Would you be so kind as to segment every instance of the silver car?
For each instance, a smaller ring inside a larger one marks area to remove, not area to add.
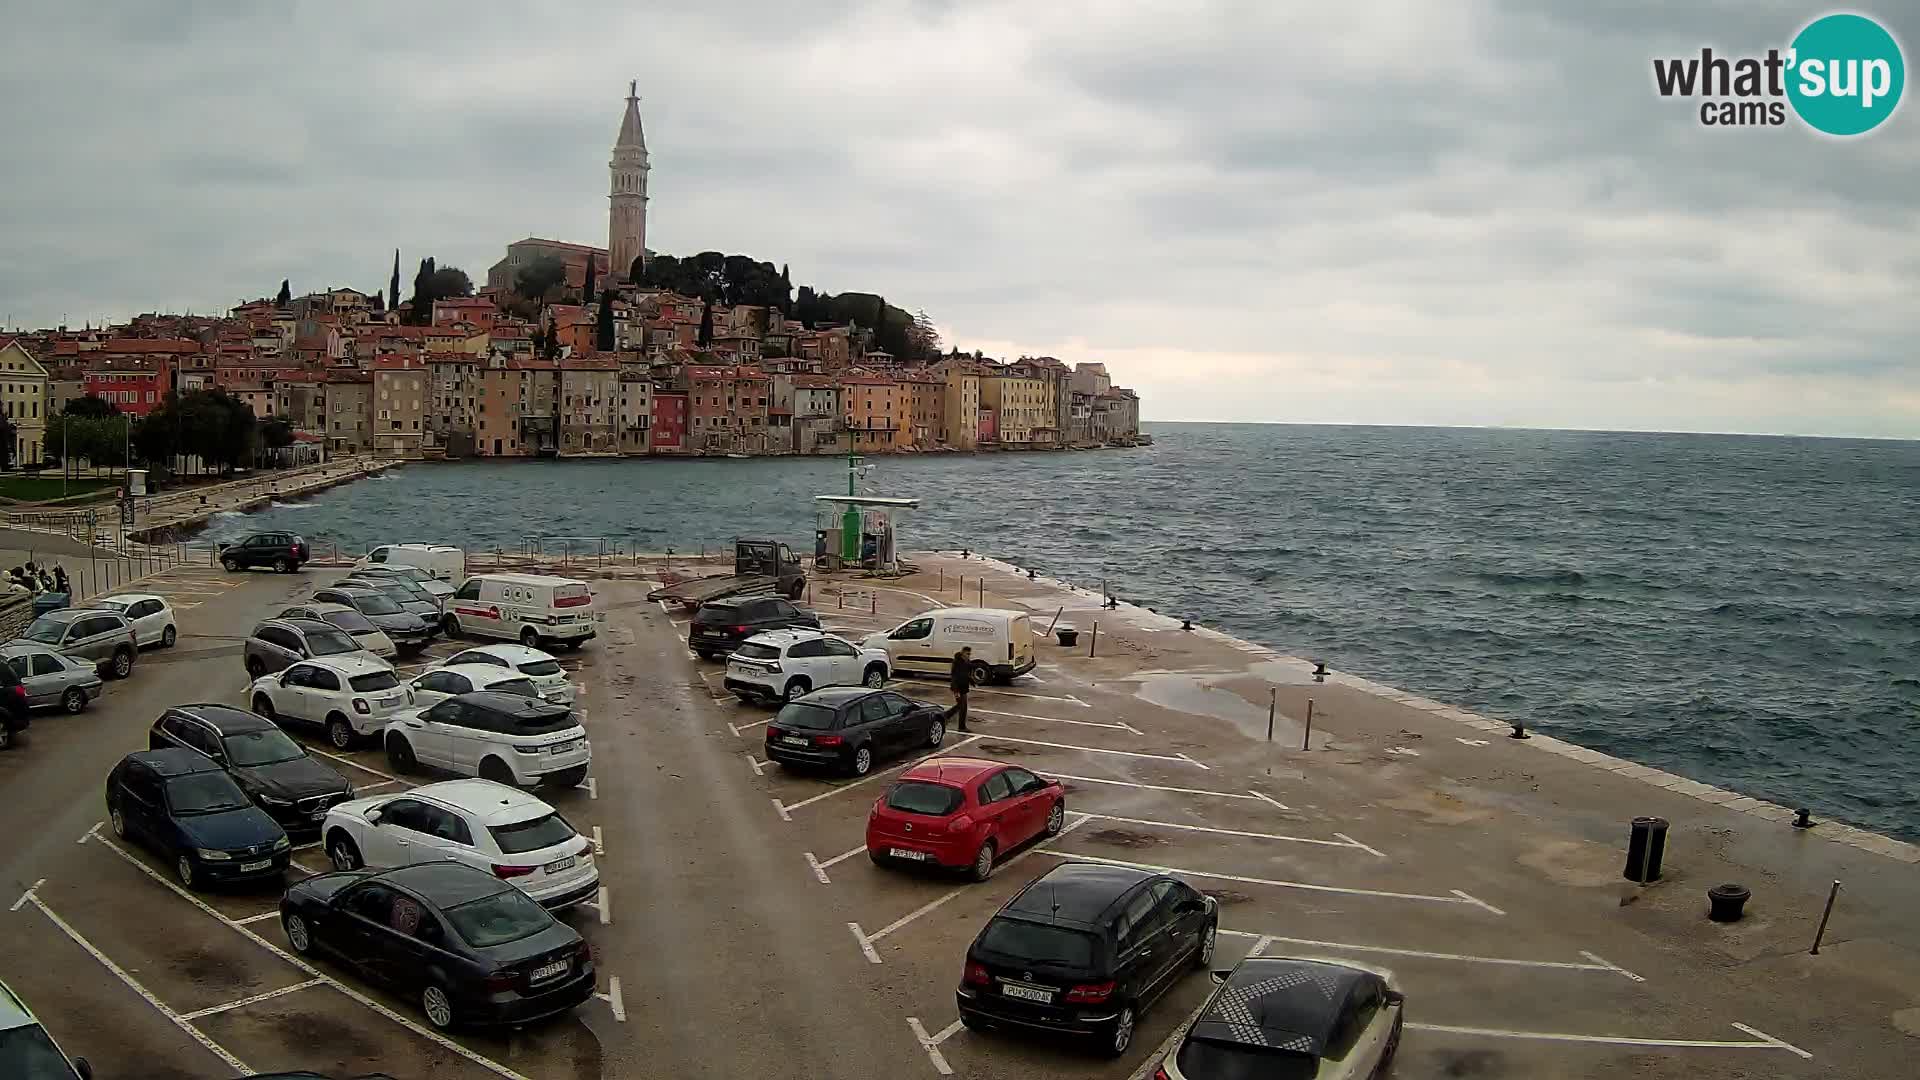
[[[47,647],[71,659],[92,662],[98,669],[114,678],[125,678],[130,674],[138,652],[134,627],[122,613],[104,609],[69,608],[50,611],[34,620],[16,641]]]
[[[45,646],[17,643],[0,646],[0,655],[19,678],[25,690],[29,708],[59,708],[70,714],[82,712],[103,690],[103,681],[89,662],[72,660]]]

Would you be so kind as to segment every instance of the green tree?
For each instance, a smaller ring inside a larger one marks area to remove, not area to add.
[[[516,271],[513,290],[521,297],[532,300],[546,300],[550,291],[563,283],[566,275],[565,265],[558,257],[542,256],[533,260]]]
[[[290,281],[284,278],[276,298],[276,304],[279,308],[284,309],[288,308],[291,302]]]
[[[400,288],[400,252],[398,248],[395,249],[392,271],[389,286],[387,304],[388,308],[397,311],[401,303],[399,294]]]
[[[259,425],[259,438],[262,446],[269,449],[282,449],[291,445],[294,441],[293,429],[284,419],[272,418]]]
[[[583,304],[590,302],[595,295],[597,261],[590,256],[587,263],[584,285],[581,295]]]
[[[471,297],[474,291],[471,279],[462,269],[453,266],[437,267],[429,280],[430,289],[433,300]]]
[[[602,352],[612,352],[617,350],[616,329],[614,314],[614,291],[608,288],[600,297],[596,333],[596,349]]]
[[[167,399],[153,409],[140,421],[133,434],[134,449],[142,460],[153,466],[169,467],[181,448],[180,425],[176,399],[170,394]]]
[[[703,303],[701,320],[698,332],[697,342],[698,348],[705,349],[710,345],[713,327],[712,320],[712,306],[710,301]]]
[[[16,429],[11,419],[4,415],[0,415],[0,468],[10,468],[14,463],[14,457],[16,445]]]
[[[69,400],[64,407],[64,414],[70,416],[96,418],[116,416],[119,412],[116,406],[95,394],[90,393],[81,397]]]

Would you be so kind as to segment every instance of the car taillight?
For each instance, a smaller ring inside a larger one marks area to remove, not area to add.
[[[1112,980],[1100,983],[1075,985],[1065,994],[1065,1000],[1069,1002],[1091,1004],[1105,1002],[1115,990],[1115,984]]]
[[[355,697],[352,701],[352,707],[357,713],[366,714],[370,714],[371,710],[369,704],[363,699]]]
[[[298,557],[300,553],[300,548],[296,545],[290,548],[290,554],[294,556]]]
[[[504,879],[509,879],[534,873],[538,867],[529,865],[522,866],[494,864],[492,868],[497,877]]]
[[[963,832],[971,828],[974,823],[969,815],[963,813],[948,819],[945,824],[945,831],[952,833]]]
[[[25,699],[27,695],[23,684],[15,684],[9,688],[13,695],[20,698]]]
[[[489,993],[499,993],[514,989],[519,977],[515,973],[508,971],[494,971],[485,976],[483,983],[484,990]]]
[[[1171,1080],[1171,1079],[1164,1065],[1157,1066],[1153,1075],[1153,1080]]]
[[[581,964],[586,964],[590,962],[592,957],[591,948],[588,942],[583,939],[578,944],[576,948],[576,960]]]
[[[829,747],[835,747],[843,745],[844,741],[843,737],[835,735],[822,735],[813,737],[814,744],[818,746]]]
[[[785,729],[769,725],[767,729],[767,737],[770,739],[776,738],[786,735]]]
[[[986,968],[980,963],[971,961],[966,964],[963,976],[963,982],[969,985],[985,986],[990,984],[990,977]]]
[[[748,631],[748,627],[741,625],[738,625],[731,627],[731,632],[737,635],[745,635]]]

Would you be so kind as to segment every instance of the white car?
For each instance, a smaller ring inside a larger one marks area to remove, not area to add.
[[[174,612],[163,597],[152,594],[119,594],[91,602],[88,607],[109,609],[120,613],[133,625],[138,647],[158,646],[171,648],[178,639]]]
[[[282,725],[289,721],[321,727],[334,748],[349,749],[363,737],[379,734],[393,717],[406,711],[410,704],[407,692],[390,665],[372,656],[348,654],[300,661],[279,672],[260,677],[251,684],[249,698],[253,712]]]
[[[842,638],[813,629],[799,628],[761,632],[741,643],[729,657],[723,686],[741,698],[790,700],[822,687],[863,685],[874,688],[884,687],[890,673],[888,654],[881,649],[859,648]]]
[[[356,609],[342,604],[312,601],[284,609],[277,617],[283,619],[312,619],[324,622],[348,634],[364,650],[378,657],[390,661],[397,656],[397,646],[389,637]]]
[[[549,780],[563,787],[577,787],[587,778],[592,752],[586,733],[567,706],[514,694],[478,691],[446,699],[426,709],[411,708],[399,713],[387,724],[384,740],[388,761],[402,775],[422,766],[522,787]]]
[[[530,678],[543,700],[561,704],[572,704],[576,690],[562,667],[553,656],[537,649],[517,645],[495,644],[466,649],[435,665],[436,669],[473,664],[487,664],[508,669]]]
[[[392,793],[338,803],[328,810],[321,829],[327,856],[336,869],[389,868],[424,861],[452,860],[508,880],[548,909],[564,908],[594,896],[600,883],[592,844],[547,803],[527,793],[486,780],[456,780],[429,784],[397,795]]]
[[[407,683],[415,708],[429,707],[449,697],[480,690],[519,694],[531,698],[539,698],[540,694],[531,680],[514,669],[488,664],[470,663],[433,668]]]

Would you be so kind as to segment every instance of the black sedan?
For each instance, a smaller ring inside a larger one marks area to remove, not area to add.
[[[382,870],[322,874],[289,887],[280,905],[284,929],[293,948],[302,954],[322,949],[418,1001],[432,1026],[445,1030],[461,1024],[518,1024],[565,1012],[587,1000],[595,990],[595,975],[590,949],[583,939],[511,883],[463,864],[441,861]]]
[[[856,776],[866,775],[878,759],[922,749],[938,749],[944,740],[946,707],[910,699],[894,691],[838,687],[819,690],[788,702],[767,727],[765,745],[768,758],[785,766],[822,766],[842,769]]]
[[[119,838],[143,844],[173,861],[181,885],[196,889],[204,883],[281,878],[288,865],[291,842],[283,829],[251,800],[227,774],[201,754],[182,749],[140,751],[126,756],[110,773],[106,789],[106,802],[113,830]]]
[[[194,751],[229,773],[247,795],[289,833],[317,833],[329,807],[354,797],[354,787],[338,771],[316,760],[268,719],[232,706],[217,704],[189,704],[170,707],[151,727],[148,744],[155,750],[178,748]]]

